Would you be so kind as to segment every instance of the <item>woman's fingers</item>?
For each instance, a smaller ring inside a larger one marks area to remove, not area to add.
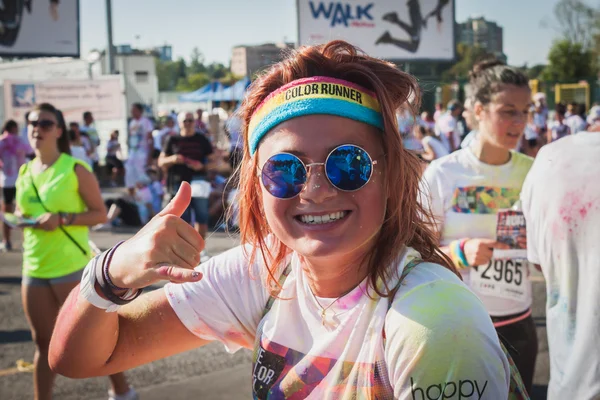
[[[189,224],[179,218],[177,218],[173,225],[176,231],[180,238],[184,240],[190,245],[199,253],[204,249],[204,241],[201,235]]]
[[[176,266],[170,265],[164,265],[155,269],[155,270],[160,280],[168,280],[175,283],[196,282],[202,279],[202,274],[194,269],[188,269]]]
[[[180,240],[174,244],[170,248],[170,252],[173,254],[169,256],[169,260],[173,264],[186,268],[192,269],[199,265],[200,259],[200,253],[187,243],[182,240]]]

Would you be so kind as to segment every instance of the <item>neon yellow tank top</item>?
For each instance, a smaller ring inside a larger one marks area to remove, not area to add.
[[[16,203],[23,215],[36,218],[46,212],[35,193],[32,183],[33,180],[45,207],[52,213],[66,212],[71,213],[80,213],[86,211],[86,206],[78,191],[78,180],[74,169],[77,164],[81,165],[90,170],[89,165],[63,153],[54,164],[44,171],[36,175],[31,173],[31,162],[21,166],[16,184]],[[88,226],[67,226],[63,227],[79,245],[86,251],[86,255],[59,229],[49,231],[33,228],[24,228],[23,253],[23,274],[34,278],[49,279],[59,278],[77,271],[85,267],[92,255],[88,242]]]

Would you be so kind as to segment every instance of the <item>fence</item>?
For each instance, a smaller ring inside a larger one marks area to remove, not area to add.
[[[553,109],[557,103],[567,104],[572,102],[585,103],[588,110],[595,103],[600,103],[600,81],[594,78],[575,82],[557,82],[533,80],[528,81],[533,94],[540,92],[545,93],[546,97],[546,101],[549,109]],[[420,83],[422,90],[422,109],[430,111],[433,111],[436,103],[442,103],[445,107],[450,100],[457,99],[464,102],[465,96],[465,89],[468,89],[468,81],[460,81],[451,83],[435,81],[421,81]]]

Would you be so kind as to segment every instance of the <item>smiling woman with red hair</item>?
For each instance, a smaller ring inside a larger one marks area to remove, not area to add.
[[[165,210],[125,244],[109,250],[88,265],[79,291],[75,291],[58,322],[51,349],[52,367],[65,375],[81,377],[120,371],[218,340],[231,352],[243,347],[254,350],[252,393],[255,399],[328,398],[355,398],[402,399],[479,394],[485,398],[508,398],[510,366],[484,307],[459,279],[449,259],[436,247],[437,239],[423,219],[426,214],[418,201],[420,167],[418,159],[402,147],[394,112],[418,89],[415,80],[389,63],[367,56],[345,42],[337,41],[321,46],[300,48],[253,83],[241,110],[245,151],[239,170],[241,245],[197,267],[203,240],[178,218],[189,202],[190,187],[185,184]],[[140,290],[160,280],[172,281],[162,289],[136,299]]]

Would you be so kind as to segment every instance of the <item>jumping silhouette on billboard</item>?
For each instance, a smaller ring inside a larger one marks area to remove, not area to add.
[[[30,15],[32,12],[32,0],[0,0],[0,45],[11,47],[15,44],[21,26],[24,8]],[[58,10],[59,4],[59,0],[50,0],[49,13],[53,21],[57,21],[59,18]]]
[[[408,34],[409,40],[394,38],[388,30],[376,41],[375,45],[384,44],[391,44],[413,53],[417,52],[421,39],[421,33],[423,28],[427,28],[427,20],[432,17],[436,17],[439,26],[443,21],[442,16],[442,9],[448,5],[450,0],[438,0],[437,6],[424,17],[422,16],[420,0],[408,0],[407,4],[408,8],[408,13],[410,20],[410,24],[402,21],[396,12],[391,12],[384,15],[383,20],[399,26]]]

